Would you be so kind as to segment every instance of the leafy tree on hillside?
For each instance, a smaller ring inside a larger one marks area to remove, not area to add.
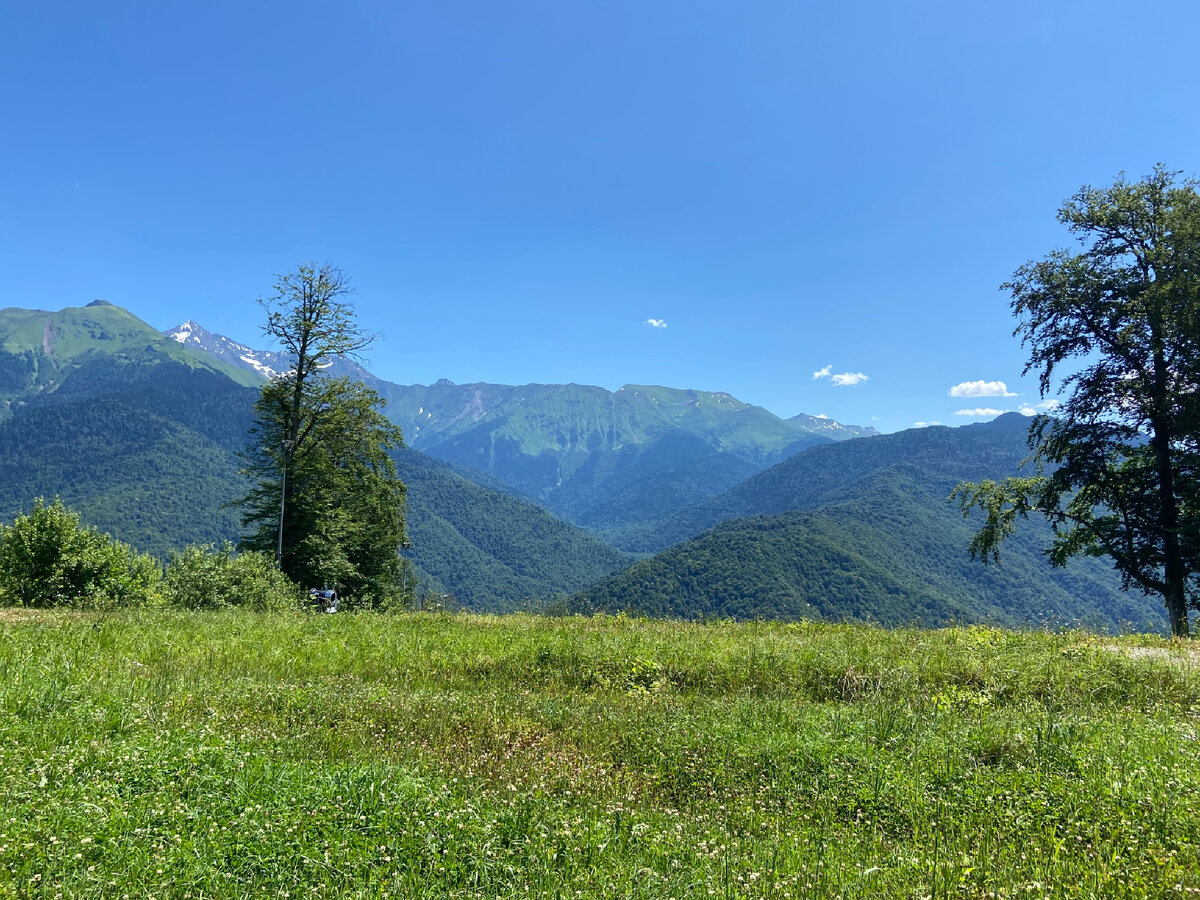
[[[268,313],[264,331],[288,351],[294,368],[265,385],[256,404],[246,469],[254,484],[244,501],[243,524],[252,529],[241,545],[246,549],[276,554],[281,570],[302,587],[332,586],[362,605],[390,602],[403,587],[398,549],[405,543],[404,486],[387,451],[403,445],[400,431],[382,414],[384,399],[360,382],[323,374],[332,358],[365,349],[374,337],[357,327],[351,306],[343,300],[351,288],[339,269],[327,265],[303,264],[293,273],[278,277],[275,296],[261,302]]]
[[[160,575],[158,562],[107,535],[81,526],[79,516],[57,499],[49,506],[39,497],[30,513],[19,515],[10,526],[0,526],[0,604],[37,608],[62,607],[96,607],[140,605],[148,601]]]
[[[1079,239],[1083,251],[1059,250],[1021,267],[1003,288],[1011,291],[1018,333],[1031,351],[1025,371],[1038,371],[1042,397],[1052,392],[1054,375],[1066,374],[1056,392],[1070,394],[1053,415],[1036,417],[1029,432],[1036,475],[960,485],[955,489],[965,515],[978,506],[986,521],[971,543],[971,553],[994,558],[1002,540],[1014,531],[1016,519],[1034,510],[1048,517],[1056,536],[1047,553],[1055,566],[1078,554],[1110,557],[1126,585],[1163,597],[1175,636],[1189,634],[1188,609],[1200,603],[1200,284],[1200,197],[1195,180],[1182,180],[1160,165],[1146,179],[1130,183],[1122,176],[1109,188],[1084,187],[1061,207],[1057,217]]]

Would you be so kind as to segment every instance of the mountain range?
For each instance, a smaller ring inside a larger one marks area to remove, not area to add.
[[[241,520],[234,505],[246,490],[240,459],[258,390],[239,381],[261,382],[261,377],[167,338],[119,307],[100,304],[55,312],[0,310],[0,370],[18,375],[0,384],[0,405],[8,414],[0,426],[0,521],[30,507],[34,498],[59,496],[79,511],[85,521],[165,560],[170,551],[192,543],[214,543],[239,537]],[[628,556],[529,501],[468,481],[445,464],[410,449],[396,454],[398,472],[408,486],[411,557],[427,588],[480,608],[511,609],[531,598],[572,592],[631,561]],[[42,335],[69,336],[46,349]]]
[[[629,611],[657,616],[865,620],[890,625],[983,621],[1017,624],[1162,627],[1163,611],[1142,594],[1122,592],[1110,565],[1093,558],[1075,559],[1062,569],[1051,568],[1039,550],[1051,541],[1047,523],[1031,518],[1002,548],[1000,565],[971,560],[965,550],[979,521],[965,520],[947,498],[957,483],[1016,472],[1027,453],[1028,418],[1012,412],[991,422],[955,428],[931,427],[814,448],[786,460],[714,498],[656,518],[618,535],[623,546],[657,554],[578,593],[572,602],[578,611]]]
[[[362,379],[388,401],[387,414],[402,430],[409,446],[457,466],[469,478],[474,471],[487,473],[572,522],[589,528],[622,527],[667,509],[675,509],[716,494],[806,447],[874,433],[874,429],[842,424],[829,419],[804,415],[787,419],[723,393],[629,384],[614,392],[600,387],[572,384],[458,384],[442,379],[431,385],[399,385],[379,379],[349,360],[338,360],[330,372]],[[204,351],[223,362],[267,375],[287,369],[287,361],[280,354],[251,349],[189,321],[164,333],[182,346]]]
[[[1053,570],[1039,553],[1047,534],[1031,527],[1006,546],[1000,566],[982,566],[965,552],[972,527],[945,498],[958,480],[1012,475],[1024,455],[1027,420],[1013,415],[985,425],[922,429],[886,435],[816,417],[781,418],[727,394],[633,385],[614,391],[579,385],[395,385],[376,378],[352,361],[340,361],[338,371],[367,381],[388,400],[387,413],[402,427],[409,445],[395,457],[408,489],[411,556],[426,586],[478,609],[511,609],[541,598],[570,595],[570,608],[670,615],[847,619],[885,623],[969,621],[1162,625],[1162,611],[1145,596],[1121,593],[1117,577],[1098,559]],[[193,322],[161,334],[119,307],[101,303],[56,312],[0,310],[0,517],[10,517],[38,496],[60,495],[91,523],[160,556],[189,543],[236,539],[240,526],[234,503],[244,489],[238,456],[262,378],[286,369],[287,360],[207,332]]]

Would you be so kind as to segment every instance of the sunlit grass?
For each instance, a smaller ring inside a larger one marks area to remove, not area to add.
[[[924,631],[817,625],[704,625],[626,620],[422,615],[387,617],[160,612],[101,615],[19,613],[0,619],[0,896],[670,897],[1131,897],[1200,895],[1200,679],[1192,653],[1163,642],[971,628]]]

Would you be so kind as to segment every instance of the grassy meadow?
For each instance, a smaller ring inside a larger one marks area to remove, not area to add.
[[[0,611],[0,897],[687,897],[1179,897],[1200,895],[1200,671],[1193,651],[1153,639],[963,628],[926,631],[806,624],[693,624],[625,619],[409,614],[399,616],[149,612],[94,613]]]

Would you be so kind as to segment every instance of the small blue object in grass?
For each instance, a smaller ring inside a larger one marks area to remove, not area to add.
[[[314,607],[325,613],[336,613],[338,606],[338,598],[335,591],[327,589],[318,589],[314,588],[309,591],[310,599]]]

